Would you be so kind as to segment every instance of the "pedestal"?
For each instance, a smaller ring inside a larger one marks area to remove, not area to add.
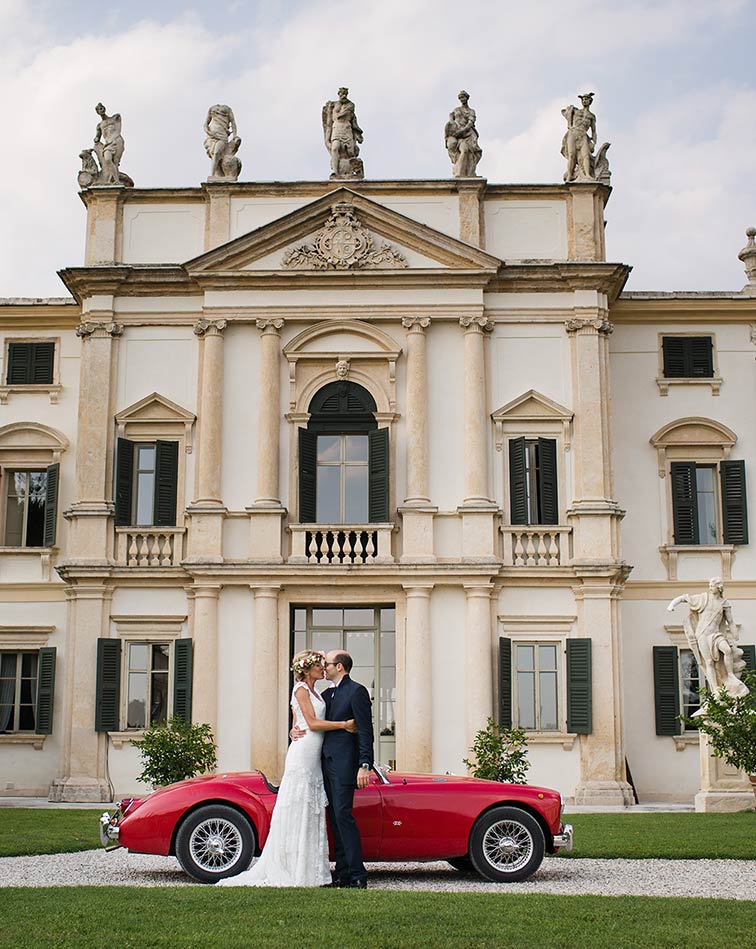
[[[722,759],[714,757],[711,753],[708,739],[703,733],[699,736],[701,779],[701,787],[694,799],[696,812],[736,812],[756,809],[756,799],[750,782],[745,773],[737,770],[729,765]]]

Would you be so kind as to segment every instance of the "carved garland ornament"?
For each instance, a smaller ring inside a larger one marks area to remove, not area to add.
[[[288,250],[282,260],[282,267],[292,269],[325,270],[359,268],[407,268],[408,263],[402,254],[385,241],[380,248],[375,249],[372,236],[365,230],[357,218],[355,210],[350,204],[338,203],[332,206],[330,216],[324,227],[316,233],[312,242]]]

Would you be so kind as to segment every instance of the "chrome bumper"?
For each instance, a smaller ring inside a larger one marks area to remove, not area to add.
[[[563,824],[562,833],[554,835],[553,839],[554,849],[564,850],[567,853],[571,852],[573,848],[573,827],[569,824]]]
[[[119,811],[115,811],[112,815],[106,811],[99,817],[99,833],[102,846],[108,851],[120,847],[119,838],[120,830],[118,826],[121,816]]]

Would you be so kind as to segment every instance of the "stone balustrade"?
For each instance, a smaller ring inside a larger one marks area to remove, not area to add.
[[[505,525],[501,527],[503,542],[503,559],[506,566],[544,567],[569,565],[572,557],[571,548],[572,528],[552,525]]]
[[[119,566],[140,567],[161,567],[178,565],[184,557],[184,537],[187,529],[180,527],[125,527],[116,529],[116,561]]]
[[[392,523],[363,525],[327,525],[301,524],[288,526],[291,537],[291,553],[288,563],[310,563],[324,565],[355,565],[394,562],[391,547]]]

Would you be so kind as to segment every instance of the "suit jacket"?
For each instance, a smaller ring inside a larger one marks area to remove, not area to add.
[[[332,760],[337,769],[348,783],[354,783],[358,766],[366,762],[372,767],[374,762],[373,747],[374,739],[370,696],[366,688],[345,675],[337,687],[325,690],[323,694],[326,704],[326,719],[333,721],[354,719],[359,730],[355,735],[343,730],[325,731],[324,736],[322,755]]]

